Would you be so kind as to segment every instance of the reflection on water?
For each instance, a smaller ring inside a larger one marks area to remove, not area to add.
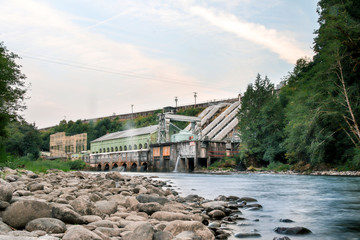
[[[248,221],[239,226],[231,226],[235,232],[248,232],[256,230],[262,235],[262,239],[272,239],[276,236],[280,236],[272,230],[277,227],[290,226],[302,226],[310,229],[314,234],[303,236],[289,236],[293,239],[360,239],[360,177],[311,176],[256,174],[215,175],[207,174],[165,173],[126,173],[122,174],[137,175],[158,176],[164,180],[171,180],[171,185],[183,196],[190,194],[197,194],[208,199],[213,199],[220,195],[248,196],[256,198],[263,207],[262,211],[253,211],[241,210]],[[291,219],[295,223],[283,223],[278,220],[286,218]]]

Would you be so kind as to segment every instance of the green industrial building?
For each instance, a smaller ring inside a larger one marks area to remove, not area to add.
[[[91,153],[94,154],[103,153],[118,152],[135,150],[148,149],[151,143],[155,143],[157,139],[157,131],[158,125],[155,125],[146,127],[143,128],[133,129],[111,133],[94,140],[91,143]]]
[[[223,103],[211,106],[206,109],[196,117],[190,116],[177,115],[170,112],[165,112],[159,115],[159,124],[142,128],[126,130],[108,134],[92,141],[90,147],[91,154],[88,163],[90,166],[99,170],[111,170],[117,168],[122,171],[126,170],[137,171],[141,170],[166,171],[176,170],[185,171],[191,171],[199,167],[206,167],[218,159],[233,152],[235,146],[231,140],[238,121],[236,115],[240,102],[237,101],[233,103]],[[188,122],[189,124],[184,130],[180,129],[172,122]]]

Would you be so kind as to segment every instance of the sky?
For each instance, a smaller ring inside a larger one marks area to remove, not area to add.
[[[38,128],[54,126],[64,119],[69,120],[87,119],[131,112],[132,104],[134,112],[157,109],[167,106],[175,106],[175,97],[178,97],[178,105],[194,104],[194,91],[197,95],[196,102],[204,102],[237,97],[239,93],[244,93],[248,85],[254,82],[257,74],[266,75],[276,85],[292,70],[297,59],[307,56],[312,57],[314,30],[318,28],[316,8],[317,0],[256,0],[106,0],[64,0],[60,1],[44,0],[0,0],[1,11],[0,18],[0,39],[8,49],[21,57],[17,62],[27,77],[26,82],[31,84],[27,94],[27,109],[22,114],[28,122],[35,123]]]

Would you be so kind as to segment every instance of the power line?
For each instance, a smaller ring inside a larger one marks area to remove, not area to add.
[[[21,54],[22,57],[41,61],[46,62],[78,68],[82,69],[89,70],[106,73],[118,75],[135,78],[145,79],[157,81],[190,86],[202,86],[200,87],[211,89],[211,88],[206,87],[201,84],[203,83],[196,84],[176,79],[159,77],[155,77],[150,75],[139,74],[134,72],[118,71],[106,70],[102,68],[95,67],[87,65],[76,63],[65,62],[61,60],[53,59],[52,59],[48,57],[41,57],[33,56],[26,54]]]

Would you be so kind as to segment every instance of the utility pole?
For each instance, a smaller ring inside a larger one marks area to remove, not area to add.
[[[132,113],[131,117],[133,120],[133,106],[135,105],[131,104],[131,113]]]
[[[176,109],[177,107],[178,97],[176,95],[175,97]]]
[[[196,109],[196,102],[197,92],[194,92],[195,106]]]

